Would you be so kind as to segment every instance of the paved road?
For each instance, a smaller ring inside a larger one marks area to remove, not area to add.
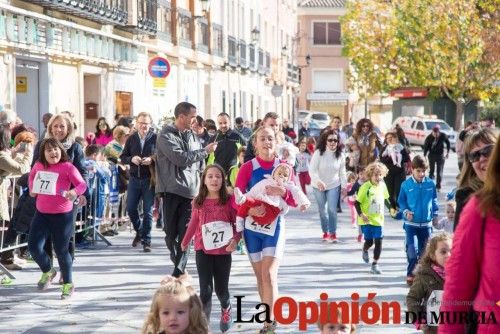
[[[148,309],[151,297],[162,276],[170,273],[172,269],[163,239],[163,232],[157,229],[153,233],[153,252],[148,254],[130,246],[133,234],[127,230],[110,239],[114,246],[107,247],[100,245],[94,248],[77,251],[74,267],[75,295],[70,301],[59,301],[59,286],[54,286],[42,294],[35,289],[40,273],[35,264],[30,264],[23,270],[15,273],[17,278],[12,286],[0,286],[0,333],[138,333]],[[406,262],[403,243],[404,235],[401,222],[386,218],[384,245],[380,263],[383,274],[375,277],[369,273],[369,265],[364,264],[361,259],[360,245],[355,239],[358,232],[350,227],[350,219],[345,208],[340,217],[338,235],[340,240],[339,244],[325,244],[320,241],[321,232],[314,202],[313,207],[306,213],[291,211],[287,217],[287,238],[286,253],[279,272],[280,295],[293,297],[296,301],[318,301],[321,292],[326,292],[331,300],[349,300],[352,293],[359,292],[361,304],[369,292],[376,292],[375,301],[399,301],[404,309],[404,301],[408,289],[405,284],[405,272]],[[234,255],[230,286],[231,295],[244,295],[242,311],[244,320],[250,317],[258,300],[255,283],[247,257],[242,255]],[[359,333],[417,333],[410,325],[387,325],[359,326]],[[454,187],[457,168],[454,154],[446,164],[443,187],[439,203],[444,205],[444,195]],[[238,324],[231,329],[230,333],[257,333],[260,325]],[[214,295],[213,315],[211,320],[213,332],[218,333],[218,303]],[[278,333],[300,333],[297,322],[287,326],[280,326]],[[197,286],[197,279],[194,258],[190,258],[188,268]],[[315,326],[309,326],[307,333],[317,333]]]

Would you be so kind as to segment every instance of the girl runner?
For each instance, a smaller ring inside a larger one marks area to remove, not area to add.
[[[52,239],[62,275],[63,280],[61,300],[71,297],[74,290],[72,279],[72,260],[68,247],[73,231],[73,203],[77,198],[83,202],[81,198],[87,187],[85,182],[76,168],[70,162],[62,144],[56,138],[49,138],[44,140],[40,146],[40,159],[35,164],[29,175],[29,184],[30,194],[36,198],[36,211],[32,222],[28,239],[28,245],[31,255],[42,271],[42,276],[38,283],[38,289],[43,290],[47,289],[56,274],[56,270],[52,266],[50,258],[44,250],[44,246],[48,238]],[[70,190],[71,184],[75,187]]]

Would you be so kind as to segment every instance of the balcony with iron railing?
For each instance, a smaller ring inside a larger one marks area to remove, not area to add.
[[[192,49],[193,45],[193,37],[192,39],[193,30],[192,28],[193,20],[191,12],[185,9],[181,8],[177,8],[177,45],[191,49]]]
[[[136,29],[140,32],[144,32],[150,34],[156,34],[158,26],[157,25],[158,16],[157,15],[158,5],[157,0],[128,0],[131,1],[137,1],[137,24]],[[130,18],[130,12],[129,15]]]
[[[247,49],[247,45],[244,40],[239,40],[239,63],[241,68],[246,69],[248,68],[248,60]]]
[[[223,26],[215,23],[212,23],[212,39],[211,50],[210,50],[212,55],[220,57],[223,57],[224,53],[224,49],[223,47],[224,43]]]
[[[201,18],[197,20],[198,30],[197,28],[197,33],[196,50],[206,53],[210,52],[209,51],[209,37],[208,20],[205,18]]]
[[[119,26],[126,26],[128,19],[128,0],[32,0],[27,2],[37,4],[47,8],[80,17],[103,24],[107,24]]]
[[[249,69],[252,71],[256,71],[256,60],[255,49],[255,45],[250,43],[248,48],[249,50],[249,58],[248,56],[249,62]]]
[[[233,67],[237,67],[238,65],[238,44],[236,38],[232,36],[228,36],[228,61],[229,65]]]
[[[265,74],[265,60],[264,51],[260,48],[259,48],[257,53],[258,55],[258,68],[257,66],[258,73],[263,74]]]
[[[172,42],[172,33],[173,27],[172,14],[172,10],[170,1],[164,0],[158,0],[158,20],[157,24],[158,28],[157,35],[156,35],[158,39],[168,42]]]
[[[271,59],[270,54],[269,52],[265,52],[265,74],[268,75],[271,73]]]
[[[287,79],[292,82],[299,83],[299,67],[295,65],[289,63],[287,66]]]

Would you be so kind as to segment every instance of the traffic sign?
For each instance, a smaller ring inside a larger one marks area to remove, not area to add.
[[[271,90],[272,95],[275,97],[280,97],[282,95],[283,91],[283,86],[281,85],[274,85]]]
[[[150,75],[154,78],[165,78],[169,75],[171,67],[169,62],[166,58],[160,57],[154,57],[149,61],[148,70]]]

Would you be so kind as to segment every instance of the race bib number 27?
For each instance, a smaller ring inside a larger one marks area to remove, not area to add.
[[[205,250],[209,250],[218,249],[227,245],[233,237],[233,228],[231,224],[227,222],[219,221],[212,222],[202,225],[202,237]]]
[[[34,179],[32,192],[37,194],[52,195],[56,195],[56,185],[58,178],[59,174],[58,173],[43,171],[38,171],[36,174]]]

